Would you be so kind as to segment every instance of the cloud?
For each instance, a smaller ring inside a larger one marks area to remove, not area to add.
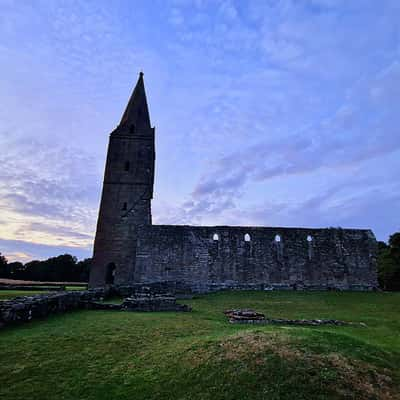
[[[61,254],[71,254],[80,259],[91,257],[91,251],[85,248],[62,246],[63,245],[55,246],[43,244],[33,243],[28,240],[27,241],[17,240],[8,240],[0,239],[0,246],[2,250],[1,252],[5,255],[9,262],[19,260],[17,261],[26,262],[33,259],[43,259]]]
[[[172,24],[178,26],[184,23],[184,18],[180,10],[176,8],[173,8],[170,15],[169,20]]]
[[[11,141],[5,139],[7,151],[0,154],[0,164],[4,166],[0,172],[0,203],[3,218],[0,227],[0,238],[9,240],[13,239],[45,245],[90,248],[93,240],[99,194],[101,174],[101,168],[92,156],[80,150],[66,147],[51,146],[36,140]]]
[[[8,261],[9,259],[10,261],[11,262],[18,261],[24,263],[33,259],[32,255],[22,252],[15,251],[13,252],[9,252],[5,255]]]
[[[400,187],[392,187],[393,194],[384,193],[388,183],[383,179],[366,175],[361,169],[372,160],[398,153],[400,149],[400,119],[396,106],[400,101],[399,83],[400,79],[400,63],[396,60],[373,76],[362,78],[349,90],[344,101],[333,114],[302,131],[282,138],[271,138],[226,155],[214,161],[196,184],[190,197],[174,214],[178,222],[214,223],[277,224],[281,221],[292,221],[287,224],[314,225],[340,225],[348,223],[352,226],[376,226],[381,238],[385,231],[379,218],[368,217],[368,207],[373,208],[374,204],[394,205],[400,195]],[[262,202],[255,199],[250,211],[243,199],[248,195],[249,187],[279,180],[283,183],[291,176],[300,177],[320,173],[330,176],[334,173],[341,183],[332,182],[325,192],[304,200],[296,205],[283,202]],[[350,178],[352,173],[360,174],[355,178]],[[333,198],[336,204],[328,204]],[[392,175],[388,170],[386,177]],[[361,216],[360,209],[366,213]]]
[[[219,159],[215,171],[208,171],[193,191],[195,197],[236,191],[242,187],[250,180],[262,182],[273,178],[312,172],[321,168],[345,168],[372,158],[398,151],[400,147],[400,117],[395,106],[400,100],[400,91],[391,89],[400,82],[400,64],[396,61],[373,78],[358,84],[344,104],[329,118],[302,132],[283,138],[261,142]],[[376,101],[377,92],[381,100]]]
[[[41,254],[54,255],[60,246],[88,251],[95,227],[105,155],[107,136],[119,119],[139,69],[144,69],[152,121],[157,127],[157,174],[153,216],[156,222],[178,223],[265,224],[368,224],[384,233],[383,223],[377,217],[384,206],[387,230],[394,228],[386,209],[396,209],[394,202],[399,191],[390,172],[399,169],[399,119],[397,110],[399,102],[399,1],[387,0],[385,4],[326,0],[295,1],[175,0],[170,2],[138,3],[133,9],[129,1],[103,3],[72,1],[65,3],[5,3],[0,18],[0,58],[3,78],[0,82],[0,100],[5,106],[0,109],[0,239],[19,241],[18,252],[30,253],[21,247],[30,241],[47,245]],[[365,204],[364,215],[358,212],[357,204]]]
[[[228,0],[224,0],[226,1],[222,1],[219,7],[219,10],[223,16],[229,20],[234,20],[238,17],[238,12],[233,2]]]

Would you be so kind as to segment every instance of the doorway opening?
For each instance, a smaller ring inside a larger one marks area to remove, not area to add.
[[[106,284],[114,284],[115,274],[116,266],[114,263],[110,263],[107,265],[106,272]]]

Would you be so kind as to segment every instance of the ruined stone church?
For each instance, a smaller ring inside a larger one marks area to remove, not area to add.
[[[94,246],[93,264],[90,276],[90,287],[98,287],[110,284],[127,285],[171,282],[182,285],[193,291],[204,292],[226,288],[237,289],[311,289],[370,290],[377,287],[376,268],[376,240],[371,230],[331,228],[324,229],[304,228],[217,226],[152,225],[151,202],[153,195],[155,160],[155,130],[151,125],[142,72],[139,78],[120,122],[114,131],[110,134],[101,201]]]

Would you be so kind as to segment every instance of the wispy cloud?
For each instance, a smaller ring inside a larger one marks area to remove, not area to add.
[[[377,157],[400,150],[400,118],[396,105],[400,99],[399,83],[400,79],[400,63],[396,61],[375,76],[357,83],[349,93],[348,98],[333,115],[304,130],[285,137],[265,140],[223,157],[217,161],[215,171],[209,170],[195,188],[193,194],[195,198],[211,194],[217,195],[238,189],[245,185],[248,180],[263,181],[277,177],[283,177],[294,174],[302,174],[322,168],[344,168]]]
[[[400,88],[400,6],[398,0],[372,1],[317,0],[303,1],[175,0],[131,5],[129,1],[114,3],[88,0],[61,2],[3,2],[0,18],[0,60],[3,78],[0,82],[0,219],[0,250],[13,254],[22,253],[36,257],[56,254],[64,250],[89,255],[96,221],[108,134],[117,124],[139,70],[144,69],[152,121],[156,126],[157,148],[157,172],[153,215],[158,223],[195,223],[300,225],[305,226],[348,225],[372,227],[382,239],[399,227],[387,210],[397,210],[399,190],[394,172],[400,168],[399,112]]]
[[[0,164],[4,167],[0,173],[0,204],[2,212],[2,221],[0,225],[0,237],[9,240],[15,239],[38,244],[46,244],[54,246],[84,247],[89,254],[92,243],[95,225],[101,175],[101,167],[92,156],[78,149],[53,146],[37,141],[18,141],[14,142],[4,140],[7,144],[7,152],[0,154]]]

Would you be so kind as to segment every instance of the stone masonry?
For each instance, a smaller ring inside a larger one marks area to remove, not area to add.
[[[110,136],[101,202],[94,247],[94,259],[89,283],[92,288],[110,285],[127,286],[167,282],[194,292],[204,292],[222,289],[252,289],[269,290],[273,289],[312,290],[371,290],[377,287],[376,264],[377,242],[371,230],[331,228],[234,227],[222,226],[207,227],[168,225],[152,225],[151,202],[153,194],[155,159],[155,129],[151,127],[142,72],[120,122]]]
[[[10,300],[6,300],[0,301],[0,328],[17,323],[26,322],[33,320],[45,318],[53,314],[65,313],[65,312],[78,309],[86,308],[86,303],[95,300],[99,300],[108,295],[109,289],[104,289],[100,288],[98,289],[79,291],[73,291],[53,292],[28,296],[17,297]]]

